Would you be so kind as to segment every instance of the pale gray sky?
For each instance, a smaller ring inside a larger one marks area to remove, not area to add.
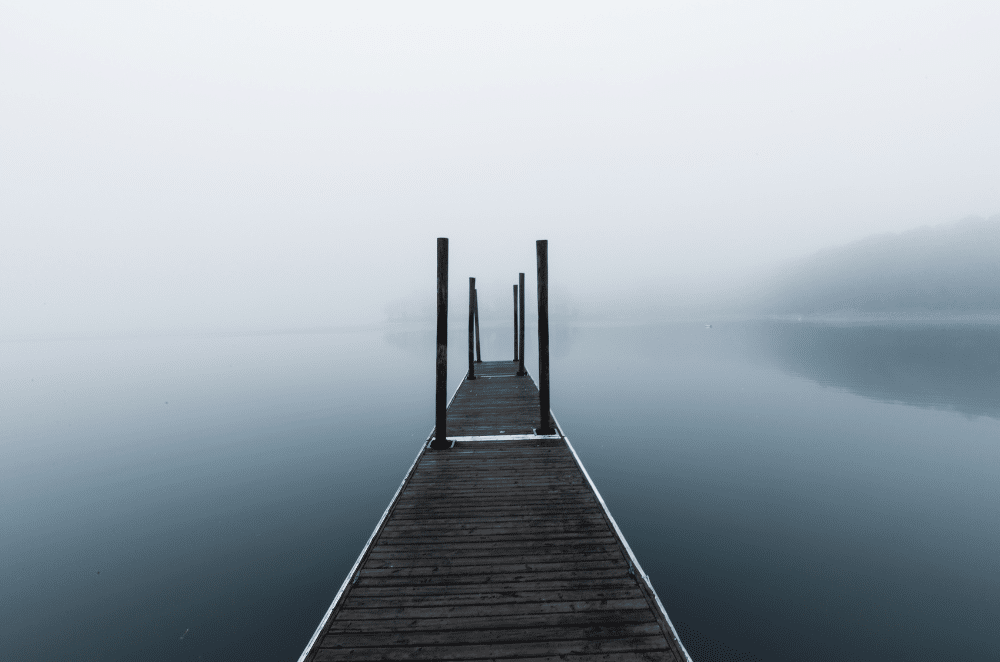
[[[721,280],[860,236],[1000,212],[1000,2],[906,2],[414,3],[3,2],[0,9],[0,335],[139,329],[303,327],[382,319],[386,303],[422,292],[433,301],[435,238],[451,237],[453,292],[461,292],[471,274],[506,298],[518,270],[534,270],[534,239],[549,238],[554,282],[574,298],[646,287],[669,292]]]

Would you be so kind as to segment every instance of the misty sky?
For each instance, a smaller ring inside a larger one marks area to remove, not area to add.
[[[534,239],[549,238],[554,287],[577,300],[639,291],[675,292],[738,277],[760,267],[869,234],[1000,213],[1000,2],[885,2],[439,3],[199,2],[3,2],[0,16],[0,334],[197,329],[262,329],[337,325],[380,320],[394,301],[433,297],[435,237],[451,237],[453,306],[459,304],[468,275],[479,277],[482,299],[508,297],[517,271],[527,271],[533,288]]]

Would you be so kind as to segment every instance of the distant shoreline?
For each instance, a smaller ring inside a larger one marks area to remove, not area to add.
[[[755,316],[756,319],[790,322],[838,324],[917,323],[996,324],[1000,324],[1000,311],[978,312],[947,312],[943,311],[903,312],[869,312],[848,310],[825,313],[801,314],[777,314]]]

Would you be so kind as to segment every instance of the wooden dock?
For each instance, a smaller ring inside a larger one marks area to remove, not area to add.
[[[516,376],[517,361],[475,363],[476,379],[463,381],[447,408],[447,433],[452,447],[434,451],[425,443],[302,655],[299,662],[342,660],[641,660],[690,661],[666,613],[570,443],[553,418],[554,435],[535,435],[539,420],[539,392],[530,376]]]

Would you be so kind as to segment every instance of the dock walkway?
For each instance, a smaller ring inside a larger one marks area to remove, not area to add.
[[[657,660],[685,662],[689,659],[659,601],[568,440],[554,421],[555,435],[537,436],[539,393],[530,376],[516,377],[517,362],[477,362],[475,381],[464,380],[447,409],[448,438],[456,440],[451,448],[432,451],[425,444],[299,661],[436,659],[440,660],[509,659],[542,660]]]

